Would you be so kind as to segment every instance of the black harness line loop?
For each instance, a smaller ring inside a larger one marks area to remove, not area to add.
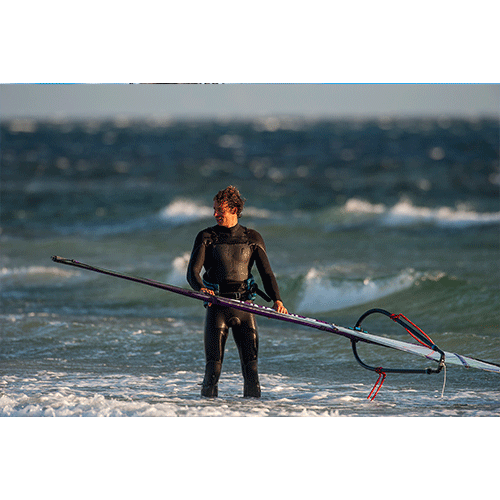
[[[361,322],[369,315],[375,313],[379,313],[387,316],[405,328],[411,336],[415,338],[426,347],[440,353],[440,358],[438,368],[434,369],[429,367],[424,369],[392,368],[378,367],[371,366],[362,361],[358,353],[356,345],[358,341],[357,339],[351,339],[351,344],[354,356],[358,363],[365,369],[378,373],[379,377],[368,397],[373,401],[378,393],[385,379],[387,373],[403,373],[424,374],[438,373],[443,369],[445,360],[445,353],[439,348],[435,344],[422,330],[408,320],[407,318],[400,314],[396,315],[382,309],[375,308],[367,311],[359,318],[355,325],[354,329],[361,331]],[[378,388],[372,398],[371,396],[378,384]],[[400,318],[403,317],[405,321]]]

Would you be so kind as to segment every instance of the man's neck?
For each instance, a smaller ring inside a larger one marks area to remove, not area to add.
[[[231,226],[227,225],[219,226],[218,227],[224,231],[232,232],[234,230],[240,225],[238,224],[240,223],[236,222],[237,223]]]

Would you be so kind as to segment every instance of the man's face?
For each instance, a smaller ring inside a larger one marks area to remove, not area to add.
[[[214,216],[219,226],[230,227],[234,226],[237,221],[237,216],[235,222],[236,209],[229,209],[226,202],[224,202],[219,205],[214,202]]]

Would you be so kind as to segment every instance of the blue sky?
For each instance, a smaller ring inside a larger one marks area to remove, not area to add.
[[[18,117],[65,118],[111,118],[119,116],[133,118],[214,118],[240,118],[264,116],[341,117],[421,116],[458,116],[463,117],[498,116],[500,107],[500,85],[472,84],[352,84],[236,84],[214,85],[135,85],[113,84],[43,85],[15,85],[0,85],[0,115],[2,119]]]

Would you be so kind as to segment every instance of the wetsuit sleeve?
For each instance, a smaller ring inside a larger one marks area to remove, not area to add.
[[[201,276],[201,272],[204,264],[206,247],[204,233],[202,230],[196,237],[187,270],[187,281],[194,290],[199,291],[204,285]]]
[[[266,251],[264,242],[262,237],[257,231],[252,231],[251,239],[255,247],[255,263],[262,280],[265,291],[273,301],[281,300],[279,289],[275,276],[271,268]]]

